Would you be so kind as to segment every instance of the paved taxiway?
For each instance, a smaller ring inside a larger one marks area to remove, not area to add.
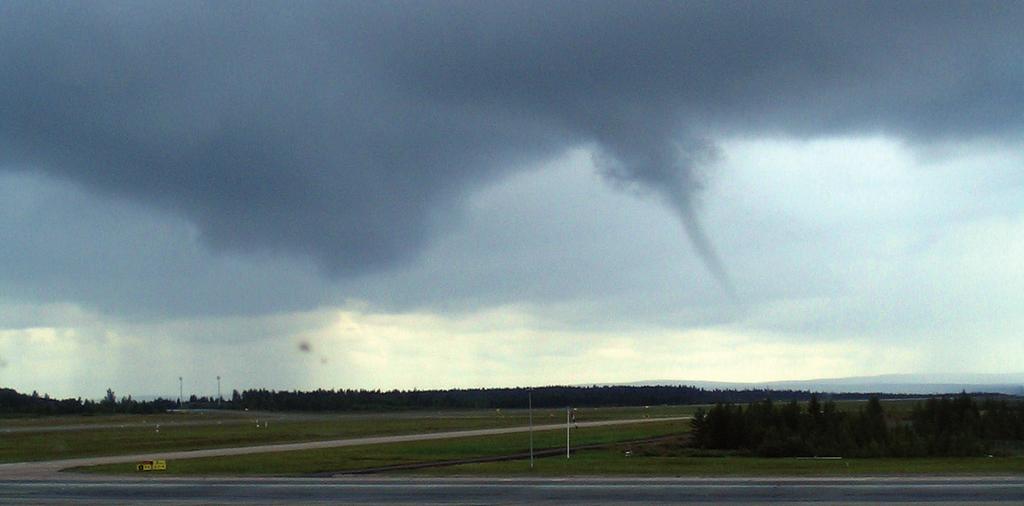
[[[833,504],[922,503],[943,504],[1024,503],[1024,477],[922,478],[866,477],[862,478],[752,478],[704,479],[700,478],[628,479],[392,479],[180,479],[83,481],[63,480],[0,482],[0,503],[104,503],[225,504],[334,503],[361,504],[517,504],[528,503],[561,504],[774,503],[812,502]]]

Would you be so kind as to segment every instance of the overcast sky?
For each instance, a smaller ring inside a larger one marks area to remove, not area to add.
[[[0,2],[0,386],[98,398],[108,386],[123,395],[176,394],[178,375],[190,393],[213,394],[219,374],[226,388],[415,388],[568,384],[664,379],[758,381],[911,372],[1023,372],[1024,334],[1024,2],[300,2]]]

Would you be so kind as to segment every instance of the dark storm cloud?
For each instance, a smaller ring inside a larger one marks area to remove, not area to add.
[[[590,144],[598,151],[603,172],[653,191],[678,211],[698,251],[721,281],[728,280],[694,214],[694,196],[703,177],[700,162],[713,154],[715,136],[761,134],[806,136],[882,132],[916,141],[1019,134],[1024,121],[1023,3],[703,2],[650,3],[576,2],[85,3],[4,2],[0,7],[0,163],[68,178],[101,194],[123,196],[183,215],[196,224],[208,246],[231,251],[267,251],[310,256],[334,275],[347,275],[386,267],[411,257],[458,206],[463,195],[477,185],[569,146]]]
[[[71,184],[35,174],[0,174],[0,234],[4,246],[0,248],[0,326],[44,326],[60,320],[60,314],[45,314],[25,307],[8,311],[5,304],[26,302],[41,305],[63,302],[79,303],[92,310],[122,316],[132,320],[261,314],[305,310],[316,306],[327,294],[328,285],[308,263],[259,255],[211,255],[196,240],[194,228],[179,217],[166,215],[134,202],[114,199],[99,200]]]

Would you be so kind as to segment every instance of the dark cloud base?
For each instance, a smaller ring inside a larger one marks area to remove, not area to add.
[[[509,2],[122,3],[98,2],[83,4],[8,1],[0,7],[0,166],[43,172],[73,181],[101,195],[123,197],[183,216],[197,226],[206,245],[218,250],[312,257],[328,274],[343,277],[389,268],[409,260],[453,217],[467,191],[568,147],[590,144],[602,153],[605,172],[654,190],[674,206],[711,271],[726,284],[726,275],[692,210],[703,158],[718,136],[760,134],[808,136],[880,132],[917,142],[1019,134],[1024,118],[1023,3],[1019,2]]]

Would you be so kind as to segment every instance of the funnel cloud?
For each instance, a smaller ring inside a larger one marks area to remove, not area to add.
[[[230,388],[404,388],[601,383],[663,378],[741,381],[955,370],[1018,372],[1024,349],[1024,99],[1024,1],[554,0],[348,0],[172,2],[0,0],[0,385],[55,394],[97,396],[109,389],[140,395],[178,392],[177,378],[232,378]]]
[[[595,164],[603,174],[615,184],[626,187],[638,187],[642,194],[653,194],[659,197],[678,218],[693,248],[721,288],[735,299],[736,293],[725,266],[700,222],[694,199],[701,188],[701,169],[711,164],[720,153],[710,141],[692,139],[685,143],[652,133],[649,138],[624,133],[608,136],[608,141],[602,144],[608,151],[594,157]]]
[[[287,5],[249,2],[91,3],[76,6],[34,1],[7,1],[0,8],[0,170],[41,173],[107,198],[124,199],[189,220],[205,246],[215,252],[280,255],[310,260],[332,279],[347,279],[399,267],[413,260],[462,213],[467,194],[574,147],[592,146],[611,162],[601,170],[661,197],[678,216],[695,250],[721,286],[733,293],[725,264],[712,247],[713,231],[702,230],[697,202],[703,168],[719,139],[763,134],[799,138],[882,132],[921,145],[958,138],[1014,138],[1024,124],[1021,101],[1024,6],[1021,2],[697,2],[657,3],[616,1],[559,2],[308,2]]]

